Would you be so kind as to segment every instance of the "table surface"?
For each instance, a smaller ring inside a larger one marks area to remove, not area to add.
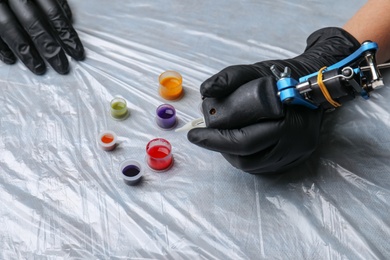
[[[328,26],[342,26],[365,1],[342,2],[305,0],[296,3],[283,1],[186,1],[141,1],[69,0],[74,16],[74,25],[85,46],[87,57],[82,63],[70,59],[71,71],[67,76],[57,75],[50,67],[44,76],[33,75],[19,62],[11,66],[0,63],[0,197],[0,259],[385,259],[390,257],[388,238],[390,231],[389,209],[390,203],[390,138],[389,87],[376,91],[368,101],[358,98],[325,117],[319,149],[305,163],[281,175],[269,177],[251,175],[231,167],[219,153],[202,149],[189,143],[184,132],[164,131],[155,125],[155,110],[160,104],[169,103],[177,109],[178,127],[200,116],[199,108],[200,101],[199,86],[204,80],[225,67],[236,64],[248,64],[264,60],[290,58],[302,53],[307,37],[316,30]],[[147,142],[156,137],[164,138],[172,144],[174,166],[166,172],[152,172],[145,163],[145,149]],[[177,101],[165,101],[158,93],[158,77],[164,70],[176,70],[183,76],[184,97]],[[135,186],[126,186],[120,175],[120,163],[128,159],[139,161],[144,174],[142,182]],[[126,120],[116,122],[109,115],[110,100],[118,94],[126,99],[130,113]],[[99,148],[95,139],[102,130],[115,131],[120,143],[114,151],[108,152]],[[384,73],[386,85],[390,82],[388,73]]]

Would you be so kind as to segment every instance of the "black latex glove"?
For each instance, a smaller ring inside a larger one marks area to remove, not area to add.
[[[69,70],[69,63],[67,58],[65,52],[76,60],[83,60],[85,55],[83,46],[78,36],[71,23],[72,15],[66,0],[0,0],[0,59],[7,64],[12,64],[16,62],[16,57],[22,61],[33,73],[40,75],[46,72],[45,60],[49,63],[54,70],[61,74],[66,74]]]
[[[329,66],[346,57],[360,47],[359,42],[347,32],[339,28],[324,28],[313,33],[307,40],[307,46],[303,54],[292,59],[260,62],[252,65],[239,65],[227,67],[204,82],[201,86],[200,91],[203,97],[210,98],[225,98],[239,88],[246,84],[254,84],[262,88],[267,95],[264,102],[268,102],[264,107],[263,115],[271,115],[261,122],[235,129],[196,128],[189,131],[188,136],[189,141],[199,146],[221,153],[227,161],[237,168],[250,173],[261,174],[281,172],[303,161],[314,151],[318,143],[323,113],[321,108],[313,110],[303,106],[293,105],[283,106],[276,94],[270,95],[269,88],[276,88],[276,82],[270,68],[273,64],[281,71],[287,66],[291,69],[293,78],[297,79],[301,77],[315,72],[324,66]]]

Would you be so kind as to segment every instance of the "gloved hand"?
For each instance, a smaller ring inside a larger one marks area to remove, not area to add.
[[[78,36],[71,23],[72,15],[66,0],[0,0],[0,59],[7,64],[12,64],[16,62],[16,57],[20,59],[33,73],[40,75],[45,73],[46,69],[45,60],[49,63],[54,70],[61,74],[66,74],[69,70],[69,63],[67,58],[65,52],[76,60],[83,60],[85,56],[83,46]]]
[[[200,92],[204,98],[225,98],[239,88],[251,84],[257,85],[264,90],[266,97],[263,101],[268,103],[263,106],[265,111],[260,111],[264,115],[269,115],[269,118],[265,117],[261,122],[233,129],[195,128],[188,132],[189,141],[201,147],[220,152],[228,162],[237,168],[249,173],[258,174],[274,173],[283,171],[303,161],[315,150],[318,142],[323,113],[322,109],[311,109],[297,105],[282,105],[276,94],[270,95],[269,88],[276,88],[276,82],[270,68],[274,64],[280,72],[287,66],[292,70],[291,76],[296,79],[315,72],[325,66],[329,66],[346,57],[360,47],[359,41],[341,28],[324,28],[313,33],[307,40],[307,46],[304,53],[292,59],[260,62],[252,65],[239,65],[227,67],[201,84]],[[234,101],[231,108],[234,109]],[[249,115],[240,115],[244,117]]]

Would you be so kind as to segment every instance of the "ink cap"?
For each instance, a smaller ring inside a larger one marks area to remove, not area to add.
[[[144,174],[144,173],[143,169],[141,165],[138,161],[131,159],[127,159],[120,164],[120,174],[123,180],[127,185],[132,186],[138,184],[141,180],[141,179]]]
[[[101,132],[100,132],[97,138],[97,142],[100,148],[106,151],[111,151],[115,149],[117,145],[117,141],[118,139],[116,134],[115,133],[115,132],[109,130],[105,130]]]
[[[182,84],[183,80],[182,76],[179,72],[172,70],[167,70],[159,75],[159,86],[158,90],[161,97],[167,100],[171,100],[172,101],[181,99],[184,93]]]
[[[127,106],[127,102],[123,97],[119,96],[115,96],[110,102],[110,115],[114,120],[121,121],[126,119],[129,115],[129,110]]]

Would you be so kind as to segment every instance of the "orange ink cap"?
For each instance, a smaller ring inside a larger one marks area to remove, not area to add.
[[[106,131],[102,131],[98,136],[97,141],[101,149],[105,150],[106,151],[111,151],[115,149],[116,148],[117,138],[116,134],[114,132],[105,130]]]
[[[170,70],[163,72],[159,77],[159,93],[162,98],[169,100],[176,100],[181,98],[183,94],[182,79],[182,78],[181,74],[177,72],[172,70]]]

